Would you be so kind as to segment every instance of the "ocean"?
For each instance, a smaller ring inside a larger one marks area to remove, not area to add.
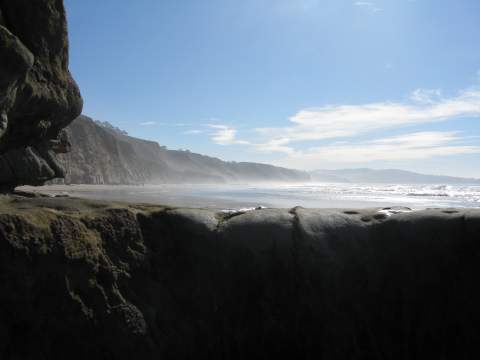
[[[157,185],[135,186],[79,185],[58,185],[36,188],[24,187],[25,190],[42,192],[55,195],[60,194],[94,199],[175,206],[200,207],[223,210],[261,207],[278,208],[291,208],[297,206],[309,208],[380,208],[396,206],[408,207],[414,209],[445,207],[470,208],[480,207],[480,185],[422,184],[418,185],[400,184],[368,184],[334,183],[306,183],[304,184],[276,184],[194,185]]]

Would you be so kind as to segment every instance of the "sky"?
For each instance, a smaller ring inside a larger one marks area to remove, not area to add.
[[[85,103],[84,114],[98,120],[107,121],[125,130],[132,136],[153,140],[172,149],[184,149],[233,161],[254,161],[307,170],[368,167],[373,168],[396,168],[432,174],[443,174],[480,178],[480,20],[480,0],[378,0],[374,1],[316,0],[65,0],[70,31],[70,68],[80,86]]]

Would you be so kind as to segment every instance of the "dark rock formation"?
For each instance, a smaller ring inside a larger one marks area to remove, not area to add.
[[[0,0],[0,188],[9,189],[21,184],[38,185],[51,178],[64,176],[61,167],[56,163],[54,152],[65,150],[65,143],[61,144],[59,138],[60,131],[71,122],[82,110],[82,101],[78,88],[68,71],[68,42],[65,12],[62,0]]]
[[[264,164],[227,162],[222,160],[186,151],[169,150],[154,142],[131,137],[109,125],[103,126],[89,118],[81,115],[67,129],[72,146],[72,152],[59,156],[59,161],[66,170],[65,183],[82,184],[118,184],[173,183],[215,183],[238,182],[303,182],[311,180],[308,173]]]
[[[299,359],[471,359],[479,357],[480,319],[480,291],[477,284],[480,273],[480,210],[431,210],[391,215],[373,210],[356,211],[295,209],[289,210],[263,210],[227,215],[201,210],[112,205],[73,199],[0,197],[0,359],[39,359],[256,359],[292,358]]]

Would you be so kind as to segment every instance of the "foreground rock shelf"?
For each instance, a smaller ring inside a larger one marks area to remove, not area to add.
[[[0,204],[0,359],[184,359],[197,358],[220,359],[275,358],[282,355],[298,359],[359,359],[472,358],[479,355],[480,297],[478,286],[480,271],[480,210],[431,210],[394,214],[372,210],[263,209],[245,213],[221,214],[206,210],[104,203],[70,198],[33,198],[1,196]]]

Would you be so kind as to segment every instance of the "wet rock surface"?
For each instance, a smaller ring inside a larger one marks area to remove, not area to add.
[[[54,0],[0,0],[0,190],[10,190],[17,185],[38,185],[49,179],[63,176],[63,171],[56,161],[55,154],[59,148],[54,146],[62,129],[81,113],[82,101],[79,90],[68,69],[68,39],[64,6],[62,1]]]
[[[70,198],[2,196],[0,202],[0,358],[5,359],[144,359],[187,359],[192,358],[231,359],[288,357],[302,359],[322,358],[333,359],[476,358],[479,354],[480,293],[476,284],[480,273],[480,210],[428,210],[377,217],[378,210],[320,210],[299,208],[282,210],[263,209],[225,216],[208,210],[178,209],[140,205],[111,204]]]

